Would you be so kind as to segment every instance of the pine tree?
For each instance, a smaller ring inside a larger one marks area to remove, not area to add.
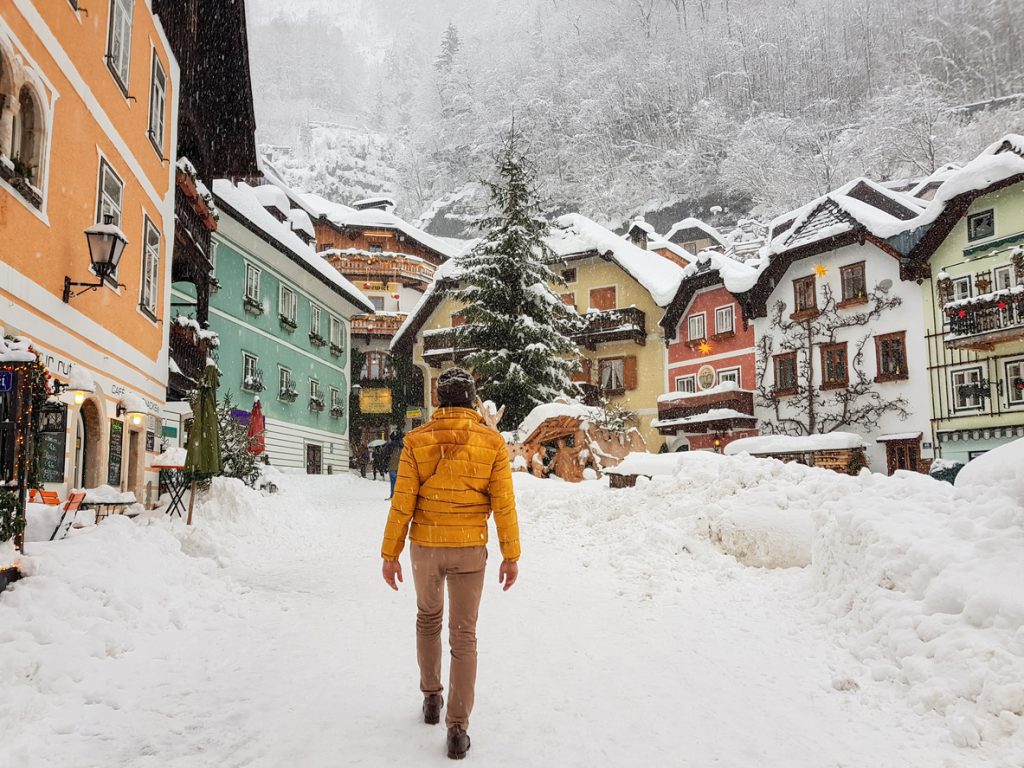
[[[238,478],[250,486],[254,485],[260,474],[258,459],[249,449],[248,427],[233,415],[234,405],[228,392],[217,405],[217,414],[222,462],[222,474],[227,477]]]
[[[458,31],[454,24],[450,23],[446,29],[441,44],[441,49],[434,62],[434,68],[440,72],[445,72],[450,71],[455,62],[461,46],[461,41],[459,37]]]
[[[464,324],[459,327],[458,346],[475,350],[465,361],[476,377],[481,398],[505,406],[504,429],[514,429],[535,406],[576,390],[569,377],[579,369],[577,347],[568,336],[580,323],[578,316],[550,288],[562,282],[545,264],[551,252],[544,240],[548,225],[540,218],[534,166],[527,156],[524,139],[513,123],[497,156],[497,181],[484,182],[490,193],[490,211],[477,223],[485,235],[463,260],[457,297],[462,301]]]

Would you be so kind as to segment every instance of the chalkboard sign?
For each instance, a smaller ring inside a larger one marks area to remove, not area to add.
[[[146,438],[145,445],[147,451],[155,451],[155,432],[151,431],[146,431]]]
[[[41,452],[40,456],[39,473],[40,481],[44,483],[60,483],[64,482],[65,466],[65,445],[66,437],[65,433],[43,432],[36,437],[39,441]]]
[[[107,484],[114,487],[119,487],[121,479],[121,475],[123,448],[123,437],[124,423],[116,419],[110,419],[110,436],[108,465]]]

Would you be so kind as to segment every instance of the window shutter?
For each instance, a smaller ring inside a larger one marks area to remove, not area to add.
[[[432,376],[431,381],[431,405],[435,408],[439,407],[439,401],[437,391],[437,378]]]
[[[637,387],[637,360],[636,356],[628,356],[624,358],[624,385],[626,390],[635,390]]]
[[[581,361],[582,367],[580,371],[573,376],[571,380],[574,382],[589,384],[591,382],[592,368],[592,361],[586,358]]]

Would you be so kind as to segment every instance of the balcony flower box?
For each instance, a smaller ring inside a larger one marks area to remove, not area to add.
[[[325,405],[324,401],[322,397],[311,397],[309,401],[309,409],[311,412],[318,413],[323,412]]]
[[[293,402],[297,399],[298,393],[296,389],[293,388],[284,389],[280,391],[279,390],[278,399],[288,402]]]
[[[321,335],[317,333],[311,332],[309,335],[309,339],[310,343],[314,346],[319,347],[325,346],[327,342]]]
[[[28,202],[37,209],[42,209],[42,193],[31,182],[31,169],[24,163],[16,158],[12,161],[0,154],[0,177],[9,184]]]
[[[243,297],[243,307],[246,312],[256,315],[260,315],[264,313],[263,303],[258,299],[248,296]]]
[[[344,414],[344,410],[343,406],[339,405],[335,405],[330,408],[329,413],[331,417],[336,418],[341,418]]]
[[[280,325],[290,331],[293,331],[297,329],[297,324],[296,320],[287,316],[283,314],[279,314],[279,319]]]
[[[331,343],[330,346],[330,353],[335,356],[341,356],[344,351],[343,347],[339,344]]]
[[[241,388],[246,391],[256,393],[263,392],[265,388],[262,379],[262,372],[258,372],[254,375],[245,376],[242,381]]]

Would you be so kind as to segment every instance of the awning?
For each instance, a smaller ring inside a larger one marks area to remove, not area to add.
[[[917,432],[899,433],[882,435],[876,438],[876,442],[882,443],[885,442],[900,441],[919,440],[922,436],[922,431]]]

